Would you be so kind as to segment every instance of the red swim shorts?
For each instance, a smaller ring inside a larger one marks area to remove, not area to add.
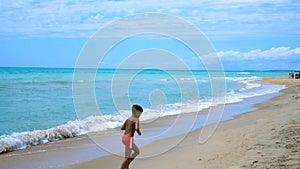
[[[133,142],[133,137],[127,135],[123,135],[122,140],[122,141],[126,148],[132,148]]]

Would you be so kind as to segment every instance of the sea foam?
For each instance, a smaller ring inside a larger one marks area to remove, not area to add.
[[[28,132],[14,133],[10,135],[5,135],[0,137],[0,153],[3,153],[21,149],[37,145],[55,141],[74,137],[90,132],[99,131],[103,131],[108,129],[117,127],[121,125],[124,119],[120,116],[112,116],[104,115],[102,116],[91,116],[84,119],[80,121],[76,120],[74,121],[70,121],[65,124],[61,125],[45,130],[36,130]]]

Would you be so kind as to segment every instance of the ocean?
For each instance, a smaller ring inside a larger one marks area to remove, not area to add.
[[[78,93],[74,92],[74,84],[85,89],[89,89],[91,82],[85,80],[85,78],[79,79],[74,79],[74,69],[70,68],[0,68],[0,153],[23,149],[32,146],[69,138],[74,137],[94,131],[104,131],[120,126],[128,115],[130,114],[131,104],[139,104],[143,106],[145,110],[141,120],[143,121],[154,119],[158,117],[203,110],[212,106],[211,83],[211,78],[219,78],[217,77],[209,77],[208,71],[200,70],[187,71],[173,70],[168,71],[151,69],[143,70],[131,70],[99,69],[95,75],[94,70],[88,69],[81,69],[77,71],[82,77],[95,76],[93,83],[95,88],[91,90],[94,92],[95,104],[98,109],[93,108],[93,104],[87,99],[78,100],[78,98],[84,98],[85,92]],[[226,104],[242,102],[245,99],[279,92],[285,86],[267,84],[256,82],[259,78],[274,77],[280,77],[287,76],[289,72],[283,71],[226,71],[224,79],[226,83]],[[181,85],[191,89],[193,85],[197,87],[198,92],[195,96],[195,90],[184,90]],[[80,104],[80,112],[85,111],[83,116],[73,103]]]

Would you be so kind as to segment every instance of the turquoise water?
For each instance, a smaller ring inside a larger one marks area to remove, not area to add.
[[[72,83],[80,84],[84,87],[87,82],[85,79],[73,81],[73,69],[57,68],[0,68],[0,144],[12,139],[18,139],[14,143],[13,149],[25,148],[27,143],[33,145],[66,138],[76,136],[86,132],[79,124],[74,105],[73,99],[77,97],[72,95]],[[122,70],[107,69],[103,70],[98,70],[95,76],[95,96],[99,110],[90,109],[91,105],[87,100],[81,101],[86,111],[95,111],[89,113],[98,116],[88,117],[86,125],[90,125],[89,128],[95,128],[104,130],[115,127],[120,125],[124,119],[124,114],[130,112],[129,104],[137,103],[142,105],[149,113],[144,116],[149,119],[159,116],[153,110],[163,110],[167,115],[178,114],[183,107],[188,107],[187,111],[192,111],[196,108],[191,105],[198,105],[197,110],[209,107],[211,100],[211,84],[210,79],[206,71],[194,71],[190,72],[184,71],[140,70]],[[289,72],[279,71],[227,71],[225,74],[227,98],[226,96],[226,103],[232,103],[241,101],[246,98],[277,92],[284,87],[276,85],[266,85],[255,82],[256,79],[267,77],[278,77],[287,76]],[[39,135],[34,143],[23,142],[24,134],[31,135]],[[79,71],[83,76],[88,76],[93,75],[93,71],[88,69],[83,69]],[[181,86],[192,89],[195,83],[199,91],[196,98],[194,90],[182,90]],[[101,123],[100,126],[93,123]],[[103,122],[106,126],[101,126]],[[64,134],[60,133],[63,130]]]

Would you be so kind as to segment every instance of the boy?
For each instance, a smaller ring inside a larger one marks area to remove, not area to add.
[[[143,109],[141,106],[137,105],[133,105],[132,108],[132,116],[130,117],[126,120],[121,128],[121,130],[125,130],[124,134],[122,138],[122,141],[125,146],[125,158],[121,166],[121,169],[129,169],[129,166],[130,164],[140,152],[139,149],[136,144],[135,144],[133,139],[135,131],[141,136],[142,133],[141,132],[139,126],[139,118],[143,111]],[[133,154],[132,152],[133,149]]]

